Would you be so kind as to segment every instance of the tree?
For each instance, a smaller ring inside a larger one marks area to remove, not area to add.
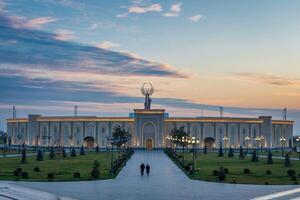
[[[83,145],[81,146],[80,155],[85,155],[85,153]]]
[[[286,167],[291,167],[292,166],[288,152],[285,156],[284,165]]]
[[[273,164],[272,154],[270,150],[269,151],[268,153],[267,164]]]
[[[76,157],[76,151],[74,147],[73,147],[71,151],[71,157]]]
[[[93,168],[91,172],[91,176],[95,178],[99,178],[100,172],[99,168],[100,166],[99,162],[96,160],[95,159],[93,166]]]
[[[62,148],[62,157],[65,158],[66,158],[67,155],[66,154],[65,148],[63,146]]]
[[[23,146],[22,152],[22,156],[21,163],[24,164],[27,162],[26,155],[26,151],[24,147]]]
[[[230,158],[234,157],[234,152],[232,147],[229,148],[228,157]]]
[[[37,153],[36,160],[37,161],[43,161],[43,155],[41,150],[39,149]]]
[[[222,142],[220,142],[220,145],[218,155],[219,157],[223,157],[224,155],[222,146]]]
[[[255,149],[252,153],[252,156],[251,161],[254,162],[258,162],[258,157]]]
[[[54,147],[52,146],[50,150],[49,157],[49,159],[54,159],[55,155],[54,151]]]
[[[207,148],[206,143],[204,149],[203,153],[206,154],[207,154]]]
[[[176,145],[177,146],[182,146],[184,150],[184,147],[187,146],[187,142],[186,141],[182,141],[183,138],[188,138],[189,136],[187,132],[185,132],[184,127],[181,127],[179,128],[176,127],[171,130],[171,136],[176,139],[178,140],[174,140],[174,142]]]
[[[98,153],[100,152],[99,147],[97,144],[95,152]]]
[[[241,146],[240,145],[239,153],[239,157],[240,159],[244,159],[245,158],[244,153],[243,147]]]

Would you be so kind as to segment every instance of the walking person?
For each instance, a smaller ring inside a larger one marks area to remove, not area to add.
[[[147,177],[150,173],[150,167],[147,163],[146,167],[146,171]]]
[[[141,177],[142,176],[144,175],[145,166],[143,162],[140,166]]]

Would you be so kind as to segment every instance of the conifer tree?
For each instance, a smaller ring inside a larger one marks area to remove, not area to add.
[[[23,146],[22,152],[22,156],[21,163],[24,164],[27,162],[26,155],[26,151],[24,147]]]
[[[62,157],[65,158],[66,158],[67,155],[64,147],[62,147]]]
[[[85,155],[85,153],[83,145],[81,146],[80,155]]]
[[[74,147],[73,147],[71,151],[71,157],[76,157],[76,151]]]
[[[224,155],[222,146],[222,142],[220,142],[220,145],[218,155],[219,157],[223,157]]]
[[[256,151],[255,149],[252,153],[252,156],[251,161],[254,162],[258,162],[258,156],[256,152]]]
[[[285,156],[284,166],[287,167],[291,167],[292,166],[288,152]]]
[[[207,148],[206,143],[204,149],[203,153],[206,154],[207,154]]]
[[[273,161],[272,156],[273,156],[270,150],[269,151],[268,153],[267,164],[273,164]]]
[[[245,158],[244,151],[242,146],[240,146],[239,153],[239,157],[240,159],[244,159]]]
[[[43,161],[43,155],[41,150],[39,149],[37,153],[36,160],[37,161]]]
[[[97,144],[95,152],[98,153],[100,152],[98,144]]]
[[[49,159],[54,159],[55,155],[54,151],[54,147],[52,146],[50,150],[49,157]]]
[[[234,157],[234,152],[232,147],[229,148],[228,157],[230,158]]]

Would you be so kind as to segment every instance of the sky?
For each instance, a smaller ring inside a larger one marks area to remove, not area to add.
[[[152,108],[164,108],[172,116],[219,116],[219,106],[224,107],[224,116],[256,117],[262,115],[272,115],[274,119],[283,119],[283,107],[288,109],[287,119],[295,120],[295,134],[300,135],[300,0],[254,0],[248,1],[226,0],[166,0],[162,1],[148,0],[92,0],[86,1],[72,0],[0,0],[0,130],[6,130],[6,118],[12,117],[12,106],[16,106],[18,117],[25,117],[29,114],[56,115],[73,115],[73,107],[77,104],[79,115],[104,116],[126,116],[136,108],[142,108],[144,99],[139,89],[144,82],[151,82],[155,89]]]

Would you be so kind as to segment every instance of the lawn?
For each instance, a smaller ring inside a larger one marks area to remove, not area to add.
[[[293,169],[296,171],[297,179],[300,180],[300,161],[291,161],[293,167],[288,167],[288,168],[284,166],[284,160],[272,158],[274,164],[270,165],[266,164],[267,162],[267,158],[259,158],[259,162],[251,162],[251,156],[245,157],[245,159],[239,159],[237,154],[232,158],[228,158],[226,154],[224,157],[218,157],[218,153],[207,153],[209,154],[198,153],[196,161],[196,171],[194,176],[189,176],[193,179],[203,180],[210,181],[219,181],[217,176],[213,176],[213,170],[218,170],[222,166],[229,170],[229,174],[227,174],[224,182],[230,183],[237,182],[235,183],[252,184],[271,184],[295,184],[288,175],[286,170]],[[185,153],[184,157],[188,162],[192,163],[192,153]],[[244,169],[246,168],[250,170],[250,174],[244,174]],[[266,170],[271,170],[272,175],[266,175]],[[177,154],[182,155],[182,152]]]
[[[78,152],[76,157],[71,157],[68,153],[66,158],[56,159],[50,160],[48,155],[44,155],[44,161],[36,161],[36,156],[28,156],[26,165],[20,163],[21,157],[5,158],[0,158],[0,180],[16,180],[16,178],[13,174],[14,170],[19,167],[24,171],[28,172],[29,177],[27,179],[23,179],[19,177],[19,180],[26,181],[48,181],[47,173],[54,173],[55,175],[53,181],[69,181],[86,180],[90,180],[94,179],[90,174],[93,167],[94,160],[97,160],[100,164],[100,175],[98,179],[106,179],[115,178],[110,173],[110,168],[111,156],[110,152],[102,152],[98,153],[94,152],[86,152],[86,155],[80,156]],[[73,172],[79,172],[81,177],[79,178],[73,178]],[[34,172],[34,167],[39,167],[41,172]],[[114,153],[114,159],[118,158],[117,157],[117,153]],[[59,174],[56,174],[58,166],[59,166]]]

